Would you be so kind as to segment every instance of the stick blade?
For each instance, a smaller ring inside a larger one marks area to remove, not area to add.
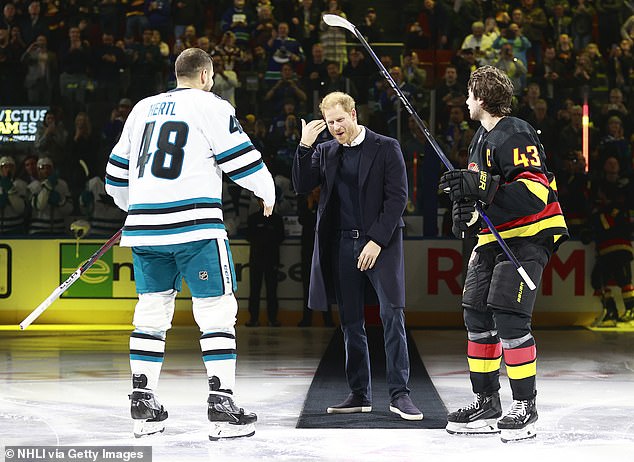
[[[329,26],[334,27],[341,27],[346,29],[354,33],[354,26],[348,21],[344,18],[338,15],[330,14],[325,14],[323,17],[324,22]]]

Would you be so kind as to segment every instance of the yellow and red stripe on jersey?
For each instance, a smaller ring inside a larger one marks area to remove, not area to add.
[[[598,254],[601,256],[618,251],[626,251],[632,253],[633,251],[632,245],[630,239],[623,239],[615,238],[613,239],[609,239],[599,243],[597,245]]]
[[[496,226],[497,230],[503,239],[532,237],[537,235],[546,233],[553,236],[556,243],[563,235],[567,235],[567,227],[559,202],[551,202],[545,206],[543,210],[535,214],[519,218]],[[477,247],[492,243],[496,241],[489,228],[483,228],[478,236],[478,240]]]
[[[540,199],[545,204],[547,203],[550,191],[550,184],[545,174],[526,171],[517,175],[514,180],[523,183],[531,193]]]
[[[508,378],[517,380],[527,378],[536,375],[536,349],[535,345],[531,345],[523,348],[508,349],[504,350],[504,357]]]
[[[627,285],[621,288],[621,292],[623,300],[630,298],[634,298],[634,285],[630,284]]]
[[[485,373],[493,372],[499,370],[501,363],[502,351],[502,347],[500,342],[492,344],[482,344],[470,341],[468,341],[468,352],[467,350],[469,368],[470,372]]]

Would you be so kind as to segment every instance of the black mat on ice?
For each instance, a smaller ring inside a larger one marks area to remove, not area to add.
[[[343,335],[340,329],[336,330],[320,362],[306,397],[305,403],[297,423],[297,428],[394,428],[439,429],[445,427],[447,411],[422,362],[415,344],[408,332],[408,346],[410,357],[410,395],[413,401],[425,415],[423,421],[407,421],[389,411],[389,399],[385,375],[385,358],[383,342],[383,332],[381,327],[367,327],[372,373],[373,404],[371,413],[341,414],[326,414],[327,407],[345,400],[349,392],[345,377],[344,365],[345,359]]]

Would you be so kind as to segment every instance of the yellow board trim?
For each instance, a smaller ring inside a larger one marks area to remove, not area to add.
[[[536,361],[523,365],[519,366],[506,366],[507,374],[509,378],[517,380],[526,378],[531,377],[536,375]]]
[[[500,369],[501,358],[494,359],[490,360],[476,359],[472,358],[468,358],[469,368],[470,372],[483,373],[487,373],[496,371]]]
[[[499,232],[502,238],[525,237],[533,236],[544,230],[552,228],[566,228],[566,223],[564,217],[561,215],[557,215],[538,222],[523,226],[514,228]],[[484,235],[478,235],[478,246],[484,245],[496,241],[495,237],[491,234],[486,234]]]
[[[549,189],[542,184],[541,183],[526,179],[519,179],[518,181],[524,184],[530,192],[540,199],[545,205],[548,200],[549,193]]]

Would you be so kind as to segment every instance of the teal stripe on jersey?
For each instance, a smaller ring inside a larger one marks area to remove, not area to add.
[[[251,141],[247,141],[235,147],[216,155],[216,160],[219,161],[228,156],[247,147],[252,146],[252,145]]]
[[[245,177],[254,173],[262,168],[263,168],[263,163],[259,163],[258,165],[248,170],[234,176],[230,176],[230,178],[234,181]]]
[[[123,164],[128,165],[129,165],[129,160],[118,156],[114,154],[111,154],[110,157],[112,159]]]
[[[188,205],[202,203],[216,203],[221,205],[222,203],[221,199],[215,198],[208,198],[203,197],[199,198],[195,198],[176,201],[171,202],[157,203],[133,204],[129,206],[129,210],[148,209],[159,209],[170,208],[176,206]]]
[[[220,355],[207,355],[203,356],[203,360],[206,361],[215,361],[232,359],[236,360],[237,356],[236,354],[224,354]]]
[[[134,354],[135,355],[130,355],[130,359],[133,360],[145,361],[152,362],[163,362],[164,357],[157,357],[140,355]]]
[[[122,234],[126,236],[142,236],[146,235],[148,236],[163,235],[167,235],[178,234],[193,231],[204,229],[225,229],[224,224],[220,223],[206,223],[204,224],[186,226],[178,228],[162,229],[134,230],[124,230]]]
[[[130,184],[129,183],[128,181],[124,181],[118,182],[120,181],[114,181],[108,178],[106,178],[106,184],[117,187],[126,187]]]

